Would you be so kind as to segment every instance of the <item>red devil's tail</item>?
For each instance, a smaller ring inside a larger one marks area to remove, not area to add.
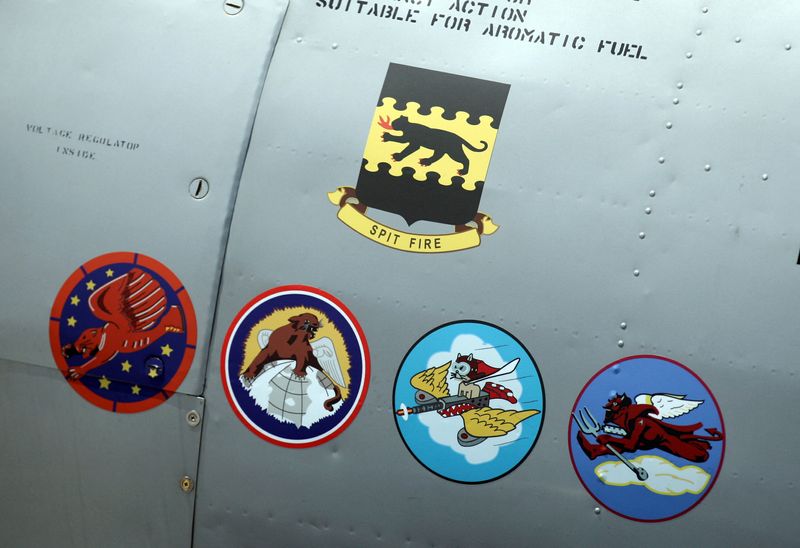
[[[181,333],[184,331],[184,327],[183,318],[178,307],[173,305],[164,316],[162,320],[162,323],[166,332]]]
[[[695,439],[699,440],[718,441],[724,440],[724,433],[719,431],[715,428],[709,428],[705,430],[708,432],[709,436],[694,435]]]

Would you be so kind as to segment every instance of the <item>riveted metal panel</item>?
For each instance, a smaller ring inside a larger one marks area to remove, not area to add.
[[[172,269],[189,292],[198,316],[198,349],[193,366],[180,389],[189,393],[200,394],[228,222],[259,94],[286,2],[254,2],[236,17],[226,14],[222,2],[138,2],[119,5],[90,0],[67,4],[31,2],[6,6],[0,24],[0,60],[4,74],[0,92],[0,180],[2,184],[0,252],[5,258],[0,285],[0,356],[13,360],[55,368],[47,342],[48,312],[62,282],[84,262],[105,252],[130,251],[152,256]],[[190,183],[201,176],[211,187],[204,199]]]
[[[492,17],[473,15],[469,32],[446,29],[435,14],[454,15],[451,2],[379,3],[418,11],[411,22],[369,16],[370,2],[351,2],[349,11],[298,1],[290,6],[263,94],[233,222],[224,272],[208,384],[209,417],[205,429],[195,535],[197,546],[281,544],[405,545],[672,545],[791,544],[800,532],[792,509],[797,498],[793,469],[799,439],[785,406],[798,387],[795,370],[798,224],[791,211],[799,193],[792,174],[799,125],[791,117],[800,12],[788,3],[763,8],[696,3],[537,1],[528,7],[524,28],[585,37],[582,50],[482,35]],[[403,253],[372,243],[340,223],[326,193],[355,183],[376,100],[390,61],[512,84],[480,206],[501,228],[470,251],[431,256]],[[717,483],[701,505],[676,520],[654,524],[634,523],[599,509],[572,472],[566,438],[572,404],[585,382],[602,366],[624,355],[656,352],[680,360],[702,376],[719,400],[727,430],[727,455]],[[476,486],[454,484],[432,475],[412,459],[396,432],[391,405],[393,379],[404,354],[419,336],[438,324],[467,317],[489,321],[511,330],[534,354],[547,390],[547,415],[537,447],[516,471],[498,481]],[[265,443],[243,428],[227,405],[215,368],[225,329],[243,305],[263,290],[289,282],[316,285],[343,299],[363,325],[373,353],[372,381],[364,409],[343,435],[320,447],[296,451]],[[603,39],[642,45],[640,59],[597,51]]]
[[[190,546],[195,492],[182,492],[179,483],[184,474],[196,480],[201,431],[187,422],[187,414],[193,410],[203,417],[204,398],[176,394],[161,406],[144,414],[126,415],[103,412],[73,394],[57,371],[0,359],[0,431],[3,441],[0,451],[0,525],[3,546],[58,546],[73,547],[98,546]]]

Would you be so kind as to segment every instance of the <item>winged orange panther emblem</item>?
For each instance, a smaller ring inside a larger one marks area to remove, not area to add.
[[[127,273],[108,282],[93,292],[88,301],[89,310],[100,320],[105,322],[104,326],[85,329],[75,341],[62,347],[62,354],[68,358],[77,354],[88,360],[82,365],[69,368],[67,374],[68,380],[77,380],[90,371],[107,363],[118,354],[137,352],[149,346],[166,333],[182,333],[184,329],[183,317],[179,308],[173,305],[167,311],[167,297],[161,284],[150,274],[138,268],[133,268]]]

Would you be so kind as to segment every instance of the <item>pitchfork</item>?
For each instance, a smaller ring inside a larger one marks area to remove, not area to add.
[[[597,435],[601,430],[601,425],[592,415],[586,406],[583,410],[579,410],[577,416],[573,411],[572,415],[576,422],[579,428],[584,434],[594,436],[597,440]],[[634,472],[639,480],[643,481],[648,478],[648,474],[644,468],[635,465],[621,454],[609,444],[602,444],[630,469]]]

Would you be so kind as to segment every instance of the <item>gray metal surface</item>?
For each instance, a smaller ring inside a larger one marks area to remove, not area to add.
[[[768,10],[742,5],[669,4],[650,2],[550,2],[529,5],[526,27],[587,37],[582,50],[481,36],[488,17],[474,17],[469,34],[430,25],[434,13],[447,13],[448,1],[431,7],[390,3],[420,11],[414,24],[356,13],[357,9],[333,11],[310,2],[291,3],[270,69],[237,201],[223,276],[207,386],[208,416],[204,429],[195,531],[196,546],[393,545],[710,545],[793,544],[800,533],[794,510],[798,498],[795,467],[798,438],[789,403],[798,388],[796,331],[798,222],[792,211],[800,192],[793,174],[800,127],[792,115],[800,12],[790,3],[773,3]],[[373,110],[389,61],[511,83],[511,88],[481,204],[501,228],[473,250],[436,256],[403,253],[374,244],[341,224],[325,193],[355,183]],[[704,378],[720,402],[728,436],[725,462],[715,487],[698,507],[676,520],[655,524],[634,523],[601,510],[580,484],[570,464],[566,436],[572,404],[585,382],[605,364],[624,355],[656,352],[684,362]],[[548,398],[547,416],[539,442],[525,462],[510,475],[489,484],[470,486],[448,482],[429,473],[407,452],[396,431],[391,406],[393,378],[406,351],[430,327],[461,318],[483,319],[506,327],[530,349],[540,367]],[[263,290],[288,282],[315,285],[343,299],[363,324],[372,352],[372,382],[363,411],[342,435],[321,447],[293,451],[260,441],[240,424],[224,399],[215,362],[228,324],[245,303]],[[600,39],[642,44],[646,60],[596,53]]]
[[[4,192],[0,205],[0,253],[5,258],[0,279],[0,357],[55,368],[47,341],[48,313],[61,283],[86,260],[112,251],[133,251],[154,257],[171,268],[187,288],[197,313],[199,344],[194,363],[180,390],[199,395],[204,384],[206,355],[229,218],[261,86],[286,2],[254,2],[239,16],[226,15],[221,2],[138,2],[123,6],[88,0],[66,4],[31,2],[4,6],[0,26],[0,64],[4,73],[0,87],[0,183]],[[199,175],[209,180],[210,192],[203,200],[191,197],[188,184]],[[80,139],[81,134],[127,142],[119,147]]]
[[[130,415],[102,412],[72,392],[58,371],[0,359],[0,430],[3,440],[0,450],[0,545],[12,547],[33,547],[56,546],[80,548],[90,546],[139,547],[190,546],[195,492],[185,493],[179,488],[179,479],[185,475],[196,477],[201,431],[187,423],[186,416],[192,409],[203,415],[204,398],[177,394],[162,405],[146,413]]]

